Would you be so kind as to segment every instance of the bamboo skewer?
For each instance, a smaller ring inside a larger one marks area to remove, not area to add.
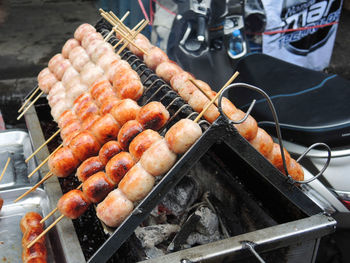
[[[49,158],[63,146],[63,144],[60,144],[45,160],[35,169],[28,175],[28,178],[32,177],[49,159]]]
[[[205,107],[201,112],[196,118],[194,121],[194,122],[198,122],[199,120],[210,106],[215,102],[220,95],[223,90],[239,75],[239,72],[235,72],[233,75],[220,90],[216,95],[210,102],[210,103],[205,106]]]
[[[30,193],[37,189],[40,185],[51,177],[53,176],[52,172],[48,172],[40,181],[27,191],[16,199],[14,200],[14,204],[15,203],[20,200],[26,196]]]
[[[26,98],[26,100],[22,105],[20,109],[18,110],[18,114],[19,113],[23,110],[26,105],[35,95],[40,89],[39,87],[36,89],[35,90],[27,100]]]
[[[26,163],[38,152],[46,145],[56,136],[58,135],[61,130],[60,128],[59,130],[58,130],[47,140],[39,147],[25,160]]]
[[[21,118],[29,109],[40,97],[42,94],[43,96],[44,91],[41,91],[37,97],[30,103],[26,109],[24,109],[22,113],[18,116],[17,120],[21,119]]]
[[[143,19],[131,30],[133,31],[137,29],[138,27],[142,25],[142,22],[143,24],[145,20]],[[117,44],[114,45],[113,48],[114,49],[121,44],[124,40],[122,37],[117,43]]]
[[[108,41],[109,39],[112,35],[114,31],[112,29],[109,34],[104,38],[104,41]],[[119,20],[123,22],[127,17],[130,13],[130,11],[127,11],[124,15],[124,16]],[[119,25],[115,25],[114,28],[117,28],[118,26]]]
[[[46,221],[50,216],[51,218],[51,214],[52,216],[58,209],[57,207],[54,209],[39,222],[42,223]],[[82,183],[75,189],[79,189],[78,190],[82,187],[83,183]]]
[[[8,157],[8,158],[7,162],[6,162],[3,170],[0,176],[0,181],[1,181],[6,171],[11,159],[11,157]]]
[[[30,243],[27,246],[27,248],[30,248],[32,246],[41,238],[52,228],[61,220],[64,218],[64,215],[62,215],[58,218],[48,227],[36,238]]]
[[[131,37],[130,39],[126,34],[124,35],[123,36],[124,32],[123,34],[120,30],[119,32],[123,37],[126,40],[132,45],[137,48],[145,54],[148,55],[147,51],[145,51],[145,50],[134,43],[133,40],[140,31],[149,23],[147,21],[147,24],[145,22],[139,29],[141,28],[141,30],[135,32],[136,34],[136,32],[138,33]],[[117,32],[118,30],[119,29],[114,30]]]
[[[197,84],[194,79],[189,79],[189,81],[195,85],[209,100],[213,99],[210,97],[209,96],[204,89]],[[216,107],[218,107],[218,103],[215,101],[214,103]]]
[[[134,33],[132,33],[132,30],[128,29],[124,24],[120,23],[121,27],[125,27],[123,28],[126,29],[126,32],[125,32],[119,28],[115,29],[113,28],[114,31],[117,32],[123,36],[123,37],[127,42],[119,49],[117,53],[118,55],[126,48],[128,44],[130,44],[134,46],[140,50],[145,54],[147,55],[147,52],[137,45],[131,41],[138,35],[136,34],[140,33],[143,28],[150,22],[147,20],[146,19],[147,23],[145,21],[138,30]],[[105,12],[102,10],[101,14],[110,24],[114,25],[116,24],[115,22],[109,13]],[[115,48],[120,44],[122,40],[121,40],[113,47]],[[128,37],[127,34],[131,34],[131,38]]]

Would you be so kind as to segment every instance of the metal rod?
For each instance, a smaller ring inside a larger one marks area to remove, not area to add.
[[[236,122],[229,119],[222,109],[222,99],[224,92],[225,92],[229,89],[239,87],[250,89],[259,93],[267,100],[270,109],[276,125],[276,131],[279,143],[281,154],[281,156],[283,161],[283,165],[287,178],[291,178],[288,173],[283,146],[281,131],[280,126],[275,108],[272,101],[268,95],[261,89],[252,85],[251,85],[244,83],[236,83],[230,85],[226,87],[220,95],[218,101],[220,114],[224,116],[225,118],[229,120],[229,122],[234,124],[238,124],[241,122]],[[255,103],[254,100],[248,110],[247,113],[250,112]],[[248,115],[246,114],[245,119]]]
[[[256,251],[254,248],[255,244],[249,241],[243,241],[242,244],[243,244],[243,248],[248,248],[248,250],[260,261],[258,262],[265,263],[265,262],[261,257]]]
[[[308,180],[299,181],[292,178],[290,179],[297,183],[302,184],[306,184],[311,182],[315,180],[322,175],[327,168],[328,168],[331,158],[331,150],[329,146],[327,144],[323,143],[316,143],[312,145],[295,161],[299,163],[299,161],[303,159],[312,149],[318,146],[322,146],[325,147],[328,153],[327,160],[325,164],[319,173],[312,178],[311,178]]]

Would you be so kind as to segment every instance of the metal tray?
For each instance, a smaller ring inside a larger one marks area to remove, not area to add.
[[[1,171],[10,155],[11,161],[0,184],[0,197],[4,200],[4,204],[0,214],[0,259],[5,262],[21,262],[22,246],[22,234],[19,226],[21,218],[29,211],[37,212],[44,216],[56,207],[58,199],[63,195],[57,178],[52,177],[36,190],[15,204],[13,201],[41,179],[42,176],[48,172],[48,167],[46,163],[41,169],[41,172],[38,172],[28,180],[27,175],[34,170],[38,163],[45,159],[49,154],[47,147],[45,147],[33,158],[26,165],[25,159],[32,153],[33,149],[38,147],[45,141],[40,126],[34,107],[32,107],[25,115],[26,123],[30,134],[21,130],[13,130],[0,132],[0,169]],[[63,221],[46,236],[46,244],[48,253],[47,262],[86,262],[83,254],[71,220],[61,220]],[[45,222],[47,227],[51,223],[57,218],[53,217]],[[33,140],[34,145],[30,144]]]

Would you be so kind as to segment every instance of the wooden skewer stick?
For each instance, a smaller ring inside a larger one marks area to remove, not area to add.
[[[213,99],[210,97],[209,96],[204,89],[197,84],[194,79],[190,78],[189,81],[197,87],[209,100]],[[218,103],[215,101],[214,103],[216,107],[218,107]]]
[[[114,45],[113,48],[114,49],[116,49],[124,40],[124,38],[122,38],[117,42],[118,43]],[[145,20],[143,18],[132,30],[134,31],[135,30],[143,23],[144,23]]]
[[[54,209],[39,222],[42,224],[44,222],[55,213],[58,209],[57,207]],[[79,189],[78,190],[82,187],[83,183],[82,183],[75,189]]]
[[[31,247],[39,240],[52,228],[61,220],[64,218],[64,215],[62,215],[59,217],[48,227],[36,238],[30,243],[27,246],[27,248],[30,248]]]
[[[124,30],[125,32],[131,36],[133,35],[132,29],[131,31],[130,28],[129,28],[124,24],[122,22],[111,10],[109,13],[109,14],[111,17],[113,19],[118,23],[120,24],[120,28]]]
[[[39,87],[36,89],[35,90],[27,100],[23,103],[21,107],[18,111],[19,114],[22,110],[23,110],[26,105],[35,95],[40,89]]]
[[[15,198],[14,203],[18,202],[20,200],[26,196],[30,193],[37,189],[40,185],[54,175],[52,173],[51,171],[49,172],[36,184],[30,189],[16,199]]]
[[[6,162],[3,170],[0,176],[0,181],[1,181],[6,171],[11,159],[11,157],[8,157],[8,158],[7,162]]]
[[[127,35],[123,35],[123,34],[120,30],[119,32],[123,37],[126,40],[132,45],[137,48],[145,54],[148,55],[147,51],[146,51],[142,48],[133,42],[134,39],[139,32],[136,34],[131,38],[130,39]],[[145,22],[140,28],[142,27],[142,29],[140,31],[146,26]],[[119,29],[115,29],[116,33],[118,30]],[[147,23],[148,25],[148,22]]]
[[[60,149],[63,145],[63,144],[59,145],[55,150],[55,151],[52,152],[41,164],[28,175],[28,178],[32,177],[49,159],[50,157],[51,156]]]
[[[127,26],[123,24],[121,20],[119,20],[119,19],[113,12],[109,12],[109,13],[104,11],[104,10],[100,8],[99,10],[101,14],[108,22],[114,26],[119,25],[122,30],[126,33],[130,35],[131,35],[130,30]]]
[[[29,160],[38,152],[46,145],[56,136],[58,135],[61,130],[60,128],[59,130],[58,130],[47,140],[38,148],[25,160],[25,161],[27,164]]]
[[[112,29],[109,34],[104,38],[104,41],[108,41],[109,39],[112,35],[114,31]],[[119,20],[123,22],[127,17],[130,13],[130,11],[127,11],[124,15],[124,16]],[[117,28],[118,26],[119,25],[115,25],[114,28]]]
[[[38,96],[31,102],[25,110],[23,110],[23,112],[18,116],[17,120],[19,120],[29,109],[40,97],[44,92],[43,90],[42,92],[40,92]]]
[[[141,32],[142,30],[149,22],[147,19],[134,34],[135,35],[131,38],[134,39],[137,35],[137,34]],[[129,42],[125,42],[125,44],[119,49],[117,53],[118,55],[127,47],[128,43]],[[142,51],[144,54],[148,55],[148,53],[139,47],[135,44],[134,43],[132,40],[130,43],[131,44]]]
[[[239,75],[239,72],[235,72],[233,75],[226,83],[216,95],[210,102],[210,103],[206,105],[206,106],[196,118],[194,121],[194,122],[198,122],[199,120],[208,109],[216,100],[220,95],[223,90]]]

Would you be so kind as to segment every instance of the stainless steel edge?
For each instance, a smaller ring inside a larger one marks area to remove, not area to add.
[[[153,259],[151,259],[141,262],[153,263],[176,262],[181,262],[185,259],[189,262],[228,262],[227,259],[238,258],[249,255],[247,251],[243,249],[243,243],[241,242],[248,241],[253,243],[257,246],[255,248],[258,253],[270,251],[299,242],[303,242],[321,237],[327,234],[335,231],[336,222],[333,218],[323,214],[318,214],[310,217],[271,227],[244,234],[226,239],[173,253]]]
[[[50,241],[54,251],[63,251],[62,255],[56,255],[55,254],[57,262],[77,263],[86,262],[77,236],[73,224],[71,220],[65,218],[56,225],[55,229],[50,231]],[[37,148],[45,142],[44,136],[34,107],[31,107],[24,117],[25,117],[26,124],[35,150]],[[44,183],[44,191],[47,193],[50,211],[44,211],[45,215],[55,208],[59,199],[63,195],[57,178],[54,176]],[[36,159],[39,164],[46,159],[49,154],[48,148],[46,146],[36,154]],[[46,221],[46,227],[61,215],[57,212],[50,219]],[[42,175],[47,173],[49,170],[47,163],[40,169]]]

